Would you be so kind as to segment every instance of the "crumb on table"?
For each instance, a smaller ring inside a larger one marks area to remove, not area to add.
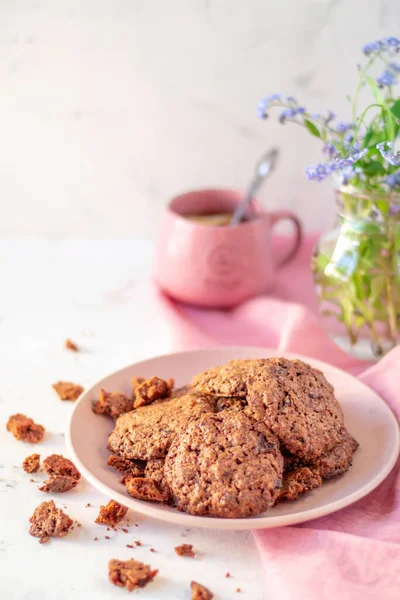
[[[72,382],[60,381],[52,385],[53,388],[59,396],[61,400],[66,401],[74,401],[80,396],[84,389],[81,385],[72,383]]]
[[[97,414],[106,415],[116,419],[121,415],[132,410],[133,406],[133,399],[128,397],[127,395],[119,392],[108,392],[101,388],[98,399],[93,401],[92,406],[92,410]]]
[[[212,592],[209,589],[202,585],[192,580],[191,585],[191,589],[192,593],[191,600],[210,600],[214,597]]]
[[[37,472],[40,466],[40,455],[34,453],[24,459],[22,466],[23,466],[23,470],[27,473],[33,473]]]
[[[43,462],[43,467],[46,472],[51,476],[66,476],[78,480],[80,479],[81,475],[79,471],[71,461],[61,455],[56,454],[52,454],[45,458]]]
[[[67,535],[73,525],[73,520],[67,515],[61,509],[57,508],[53,500],[43,502],[37,507],[29,520],[31,524],[29,532],[32,536],[39,538],[40,543],[45,543],[49,541],[50,537],[63,537]]]
[[[6,426],[8,431],[12,433],[16,439],[30,443],[38,443],[43,439],[45,431],[43,426],[35,423],[32,419],[21,413],[17,413],[9,417],[9,419]]]
[[[166,381],[158,377],[152,377],[145,380],[135,387],[134,391],[135,395],[135,400],[133,406],[135,408],[150,404],[156,400],[163,399],[170,397],[174,384],[174,380],[171,378]]]
[[[69,491],[74,488],[75,488],[78,482],[78,479],[68,476],[62,476],[51,476],[40,488],[39,486],[39,491],[45,492],[56,493],[61,493]]]
[[[144,587],[154,579],[158,572],[158,570],[154,570],[149,566],[132,558],[128,560],[123,561],[116,559],[111,559],[108,564],[109,574],[109,580],[115,585],[121,587],[125,587],[129,592],[137,588]]]
[[[231,576],[231,575],[228,571],[225,575],[226,578],[230,578]]]
[[[65,347],[70,350],[76,352],[80,351],[79,350],[79,348],[76,343],[74,343],[71,339],[67,338],[65,342]]]
[[[128,508],[124,506],[113,500],[110,500],[106,506],[101,505],[99,513],[95,521],[96,523],[111,526],[111,527],[119,523],[125,516],[127,514]]]
[[[193,545],[189,544],[183,544],[176,546],[174,549],[177,555],[183,557],[195,557],[195,553],[193,550]]]

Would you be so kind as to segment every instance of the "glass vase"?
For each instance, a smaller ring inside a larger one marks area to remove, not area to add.
[[[320,237],[312,256],[312,268],[320,312],[327,330],[338,345],[349,353],[366,360],[377,360],[400,342],[400,195],[366,193],[350,187],[342,187],[336,190],[337,212],[334,226]]]

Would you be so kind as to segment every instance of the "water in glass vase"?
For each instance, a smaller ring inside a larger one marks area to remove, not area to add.
[[[361,193],[354,189],[342,188],[336,192],[338,208],[335,226],[321,237],[315,249],[312,261],[312,267],[320,311],[327,329],[333,338],[344,350],[364,359],[378,359],[400,342],[400,212],[393,208],[400,205],[400,198]]]

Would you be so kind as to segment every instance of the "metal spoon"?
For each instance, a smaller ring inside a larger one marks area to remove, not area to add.
[[[265,179],[266,179],[276,166],[279,154],[279,150],[276,148],[272,148],[262,155],[256,166],[255,172],[254,176],[249,185],[243,200],[239,203],[232,216],[230,223],[231,226],[238,225],[243,218],[252,200],[256,193],[260,188]]]

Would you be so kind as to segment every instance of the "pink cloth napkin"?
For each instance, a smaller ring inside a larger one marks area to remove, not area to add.
[[[339,598],[343,600],[371,600],[380,597],[386,600],[400,600],[400,460],[385,481],[372,493],[352,506],[329,516],[297,526],[253,532],[264,565],[266,580],[265,597],[283,600],[315,600]],[[386,400],[400,420],[400,347],[394,350],[377,364],[366,369],[366,364],[350,357],[338,349],[325,333],[317,316],[309,264],[309,260],[314,239],[307,239],[295,262],[280,272],[275,290],[272,294],[247,301],[239,307],[229,311],[196,309],[173,301],[152,287],[151,299],[147,290],[143,297],[147,309],[169,333],[173,349],[183,349],[224,345],[250,345],[276,348],[279,353],[291,352],[321,359],[356,374]]]

